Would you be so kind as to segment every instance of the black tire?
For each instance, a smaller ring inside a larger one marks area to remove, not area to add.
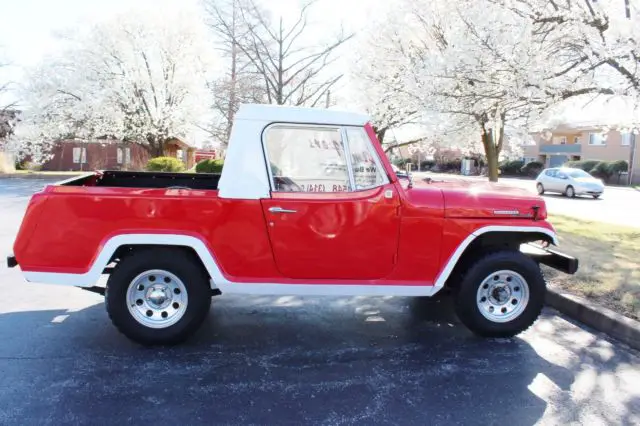
[[[599,193],[598,195],[593,195],[594,200],[595,199],[598,199],[600,197]]]
[[[570,185],[566,187],[565,194],[565,195],[570,198],[575,198],[575,189]]]
[[[119,331],[130,339],[144,345],[170,345],[179,343],[185,340],[197,330],[208,314],[211,303],[211,291],[207,272],[193,254],[181,249],[165,248],[151,248],[133,254],[121,260],[107,281],[105,297],[106,308],[109,316],[113,323]],[[187,306],[181,318],[175,323],[165,328],[152,328],[144,325],[135,318],[130,312],[127,305],[127,293],[130,283],[143,272],[157,269],[167,271],[179,278],[186,289],[187,295]]]
[[[534,260],[518,251],[498,251],[486,255],[479,259],[468,269],[459,285],[459,290],[456,296],[455,305],[458,317],[466,327],[476,334],[486,337],[511,337],[517,335],[531,326],[539,316],[543,306],[546,292],[546,284],[539,266]],[[514,271],[523,277],[529,287],[529,299],[520,315],[507,322],[494,322],[484,316],[481,312],[477,301],[478,291],[484,280],[495,272],[503,270]]]
[[[543,195],[545,191],[543,185],[540,183],[539,182],[536,186],[538,194],[541,195]]]

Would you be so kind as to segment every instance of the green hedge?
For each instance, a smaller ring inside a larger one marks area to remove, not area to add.
[[[206,159],[197,163],[195,169],[197,173],[221,173],[223,168],[224,160],[222,159]]]
[[[505,161],[499,165],[499,169],[501,173],[501,175],[506,176],[515,176],[520,175],[522,169],[524,165],[524,161],[520,160],[511,160],[509,161]]]
[[[577,161],[569,161],[563,164],[564,167],[576,168],[581,169],[589,173],[595,168],[600,161],[596,160],[581,160]]]
[[[185,170],[185,166],[183,162],[173,157],[157,157],[148,161],[146,168],[147,171],[174,172],[181,172]]]
[[[627,172],[629,167],[628,162],[624,160],[610,161],[586,160],[579,161],[571,161],[567,162],[562,166],[566,167],[579,168],[589,173],[594,176],[602,179],[606,181],[610,179],[615,175],[618,179],[618,184],[621,175],[623,172]]]
[[[536,177],[540,174],[544,167],[543,163],[537,161],[533,161],[524,165],[520,170],[521,174],[524,175],[531,177]]]

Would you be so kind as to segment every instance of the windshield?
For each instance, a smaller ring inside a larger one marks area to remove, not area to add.
[[[573,170],[568,173],[570,177],[575,178],[591,178],[592,176],[586,172],[582,170]]]

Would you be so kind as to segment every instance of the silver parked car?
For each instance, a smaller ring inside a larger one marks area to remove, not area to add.
[[[578,195],[590,195],[596,198],[601,196],[604,190],[604,183],[581,169],[560,167],[562,168],[551,168],[543,170],[536,179],[537,192],[541,195],[547,192],[558,192],[572,198]]]

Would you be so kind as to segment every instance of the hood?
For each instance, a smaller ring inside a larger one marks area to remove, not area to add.
[[[536,194],[522,189],[496,183],[459,180],[461,181],[441,182],[426,184],[436,186],[442,190],[444,199],[445,217],[458,218],[480,218],[511,219],[515,218],[532,219],[546,219],[547,212],[544,200]]]

